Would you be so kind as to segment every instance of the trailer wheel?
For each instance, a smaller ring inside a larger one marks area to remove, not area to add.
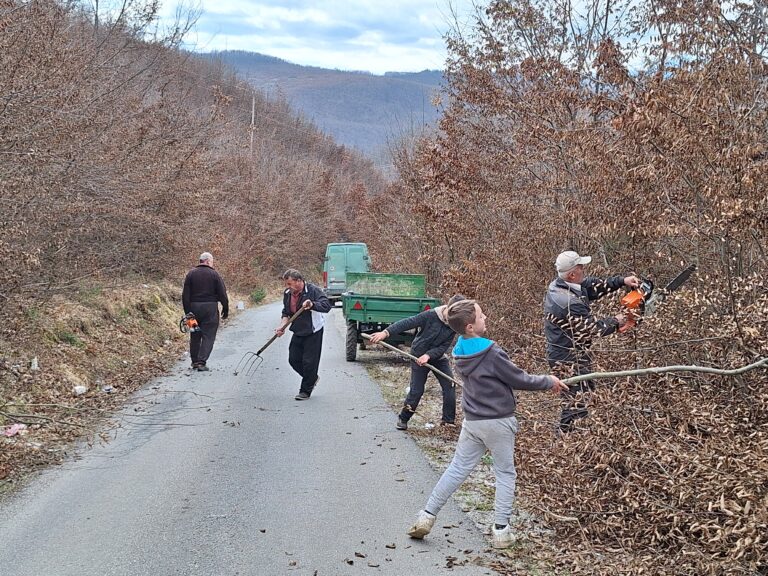
[[[356,360],[357,347],[358,331],[356,322],[351,322],[347,324],[346,347],[346,360],[351,362]]]

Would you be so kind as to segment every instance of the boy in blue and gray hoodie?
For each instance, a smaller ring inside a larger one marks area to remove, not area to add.
[[[408,535],[419,540],[430,532],[437,515],[449,498],[471,473],[487,450],[491,452],[496,480],[494,525],[492,529],[492,540],[494,548],[506,548],[515,541],[509,525],[514,498],[516,478],[514,459],[514,443],[518,425],[515,415],[516,402],[514,390],[548,390],[558,395],[567,388],[557,377],[546,375],[530,375],[511,362],[506,352],[494,342],[483,337],[486,332],[485,316],[475,300],[464,300],[447,307],[448,324],[460,335],[453,352],[457,372],[463,383],[462,406],[464,410],[464,420],[453,459],[433,490],[425,508],[419,512],[416,523],[408,530]]]

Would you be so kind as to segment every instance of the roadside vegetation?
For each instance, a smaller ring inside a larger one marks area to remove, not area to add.
[[[480,300],[489,317],[492,334],[527,371],[546,372],[541,303],[547,283],[554,277],[553,257],[566,248],[593,255],[592,275],[634,273],[654,279],[658,289],[689,263],[698,265],[695,277],[651,318],[627,335],[610,337],[594,346],[598,370],[687,364],[727,368],[744,366],[768,355],[768,259],[768,179],[766,25],[762,4],[727,2],[585,2],[497,0],[482,7],[473,26],[456,27],[449,42],[448,84],[439,131],[398,153],[403,203],[413,208],[409,242],[417,247],[425,270],[445,294],[460,292]],[[768,374],[764,368],[731,378],[679,373],[599,382],[590,415],[575,432],[559,440],[552,435],[558,404],[521,395],[522,428],[519,445],[521,507],[542,519],[557,534],[548,547],[534,547],[532,553],[546,556],[556,574],[763,574],[768,572],[768,429]],[[618,297],[601,304],[595,313],[604,316],[619,312]]]
[[[27,426],[0,441],[0,492],[16,486],[31,469],[62,458],[69,441],[95,429],[97,419],[178,357],[185,344],[177,329],[182,274],[208,249],[231,290],[252,303],[268,297],[276,275],[288,266],[317,274],[326,242],[367,241],[377,271],[426,272],[434,294],[478,297],[489,316],[490,334],[529,372],[546,372],[540,304],[558,252],[571,248],[594,257],[590,273],[635,273],[663,284],[688,264],[697,264],[696,276],[633,332],[598,342],[594,349],[599,370],[686,364],[734,368],[768,355],[768,140],[768,117],[765,8],[760,3],[603,0],[575,4],[544,0],[493,0],[479,9],[475,23],[451,33],[442,119],[436,131],[395,150],[400,180],[385,183],[369,162],[326,138],[308,122],[239,81],[228,69],[178,49],[193,16],[164,31],[158,29],[155,3],[130,1],[119,12],[94,12],[74,2],[0,0],[0,266],[0,427]],[[587,418],[566,438],[553,434],[558,402],[520,394],[518,527],[528,536],[496,567],[504,573],[578,574],[743,575],[768,574],[768,376],[764,368],[734,378],[681,374],[600,381]],[[410,431],[441,466],[451,453],[455,431],[428,429],[430,395]],[[472,516],[482,522],[488,508],[487,465],[463,496]],[[617,313],[619,300],[610,299],[595,310],[597,316]],[[401,393],[392,390],[388,399],[397,406]]]
[[[5,270],[0,285],[0,429],[14,435],[0,437],[0,493],[17,486],[29,471],[61,458],[69,440],[91,434],[102,414],[175,360],[184,346],[177,326],[181,313],[180,292],[184,275],[202,251],[211,251],[232,295],[256,303],[271,295],[280,271],[293,266],[316,275],[327,241],[360,237],[372,212],[388,208],[372,199],[386,188],[370,162],[337,144],[291,112],[286,102],[269,99],[238,79],[224,66],[179,50],[180,41],[194,20],[194,14],[183,15],[165,31],[157,24],[158,3],[130,0],[119,7],[101,4],[98,13],[78,2],[0,0],[0,266]]]

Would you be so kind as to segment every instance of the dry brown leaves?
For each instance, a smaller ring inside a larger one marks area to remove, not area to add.
[[[568,12],[568,3],[507,1],[492,2],[472,30],[450,35],[449,103],[438,134],[399,154],[403,191],[412,204],[429,204],[415,212],[422,262],[445,294],[460,292],[478,298],[488,314],[491,336],[508,348],[516,362],[532,372],[546,372],[541,305],[544,289],[554,275],[552,261],[561,250],[572,249],[593,255],[592,275],[640,273],[662,287],[688,263],[698,264],[697,275],[634,332],[594,343],[595,364],[605,370],[686,364],[735,369],[768,353],[768,199],[765,84],[768,71],[759,54],[762,21],[747,3],[727,15],[709,3],[590,3],[593,10]],[[558,406],[524,394],[520,410],[529,417],[520,439],[521,487],[526,507],[541,514],[558,532],[548,550],[550,563],[564,573],[748,574],[766,573],[768,519],[766,375],[764,368],[732,379],[685,375],[599,383],[589,418],[578,432],[558,441],[552,434]],[[595,317],[612,316],[621,310],[615,295],[594,306]],[[627,67],[647,55],[653,60],[647,71]],[[578,27],[552,27],[558,21],[578,23]]]
[[[768,436],[763,426],[768,419],[768,391],[744,383],[715,378],[705,383],[697,379],[656,378],[600,385],[593,398],[590,418],[574,433],[556,440],[534,423],[532,434],[519,444],[523,465],[536,481],[527,492],[532,506],[542,512],[561,538],[625,551],[655,550],[653,566],[660,562],[665,573],[732,574],[751,574],[761,569],[768,550],[768,495],[766,491]],[[677,569],[663,561],[675,557]]]
[[[3,355],[0,359],[0,426],[5,427],[15,423],[24,423],[28,427],[23,433],[8,437],[0,436],[0,493],[16,486],[32,471],[65,458],[75,439],[94,439],[94,435],[113,409],[121,405],[132,392],[177,360],[185,342],[177,328],[180,288],[168,285],[158,286],[141,285],[133,288],[79,292],[74,300],[57,296],[47,304],[31,301],[22,302],[24,313],[7,321],[0,333]],[[72,389],[78,385],[87,386],[88,392],[77,396]],[[38,370],[31,369],[32,358],[37,358]]]

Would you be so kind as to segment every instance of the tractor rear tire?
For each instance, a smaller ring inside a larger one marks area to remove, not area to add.
[[[352,362],[356,360],[357,348],[358,331],[356,322],[351,322],[347,324],[346,347],[346,361]]]

